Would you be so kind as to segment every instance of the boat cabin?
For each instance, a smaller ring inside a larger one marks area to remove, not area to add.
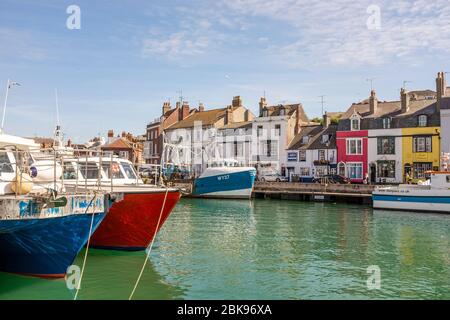
[[[16,175],[21,173],[28,173],[35,162],[31,154],[32,151],[39,152],[39,145],[34,142],[33,140],[15,136],[3,134],[0,134],[0,195],[11,194],[15,193],[12,189],[12,182],[16,179]]]
[[[128,185],[143,184],[143,181],[139,177],[130,161],[116,157],[89,157],[85,158],[81,157],[80,158],[64,159],[63,162],[63,175],[64,183],[69,184],[80,184],[95,185],[100,182],[103,185],[108,185],[112,183],[115,185]]]

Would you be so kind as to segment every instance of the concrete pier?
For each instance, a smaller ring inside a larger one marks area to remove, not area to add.
[[[269,198],[291,200],[293,200],[332,202],[337,201],[352,202],[370,204],[372,200],[373,185],[351,184],[330,184],[308,183],[276,182],[255,182],[253,193],[255,198]]]

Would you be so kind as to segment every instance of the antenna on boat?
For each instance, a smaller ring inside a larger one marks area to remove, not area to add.
[[[3,132],[5,118],[6,112],[7,102],[9,90],[12,86],[20,86],[20,84],[16,82],[12,81],[8,78],[7,82],[5,98],[4,103],[2,119],[0,131],[0,133]]]

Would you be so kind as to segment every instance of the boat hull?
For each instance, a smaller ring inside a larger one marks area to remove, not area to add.
[[[72,264],[80,250],[81,250],[88,240],[92,214],[75,214],[59,217],[39,219],[8,220],[0,221],[0,271],[47,278],[60,278],[65,276],[68,267]],[[93,230],[100,224],[105,215],[102,211],[101,213],[94,213]]]
[[[145,250],[164,223],[179,200],[181,195],[178,190],[172,190],[167,192],[167,196],[162,214],[161,211],[166,193],[165,191],[138,193],[123,193],[123,199],[112,204],[105,219],[93,235],[91,239],[91,246],[99,249],[120,250],[134,251]],[[159,218],[160,220],[158,230],[157,227]]]
[[[219,172],[221,171],[213,172],[213,173],[201,176],[194,181],[194,186],[192,195],[193,197],[208,198],[237,199],[250,199],[251,197],[256,174],[256,172],[253,168],[251,169],[240,170],[236,172],[228,171]]]
[[[431,188],[430,186],[402,185],[399,187],[377,188],[372,192],[373,206],[376,209],[384,209],[401,210],[414,211],[450,213],[450,189],[445,189]]]

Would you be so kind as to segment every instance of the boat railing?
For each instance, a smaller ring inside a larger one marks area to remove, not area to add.
[[[91,150],[83,153],[75,149],[68,150],[52,148],[29,150],[20,150],[13,148],[0,149],[0,181],[4,183],[14,183],[19,184],[32,183],[45,189],[64,190],[68,188],[76,193],[81,191],[88,192],[95,188],[99,190],[107,190],[113,193],[116,186],[121,185],[125,181],[130,184],[139,185],[145,183],[140,177],[140,168],[146,166],[141,164],[131,162],[120,158],[110,152],[106,152],[99,150]],[[161,185],[161,166],[151,166],[154,186]]]

